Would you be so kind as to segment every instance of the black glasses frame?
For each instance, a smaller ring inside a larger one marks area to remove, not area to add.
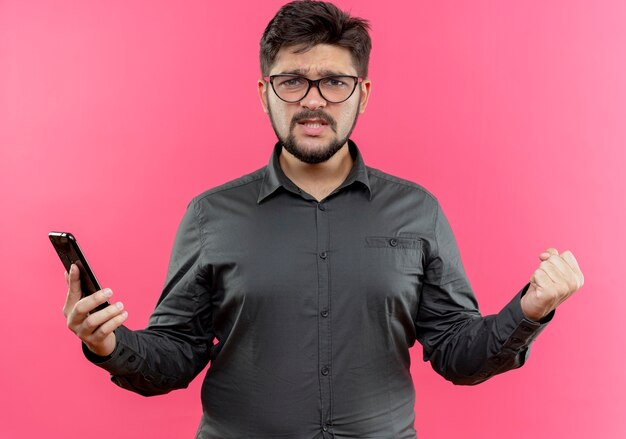
[[[287,103],[298,103],[306,97],[313,86],[316,87],[321,97],[328,102],[333,103],[342,103],[349,99],[353,94],[359,84],[363,81],[362,77],[347,75],[332,75],[317,79],[318,80],[312,80],[303,76],[295,74],[278,74],[264,77],[265,81],[270,83],[274,92],[278,98]],[[282,98],[276,90],[273,82],[276,77],[286,77],[302,78],[308,82],[308,87],[302,98],[292,101]],[[344,99],[340,101],[336,101],[330,100],[323,95],[319,85],[321,81],[331,78],[341,78],[341,77],[354,79],[354,87],[348,96]]]

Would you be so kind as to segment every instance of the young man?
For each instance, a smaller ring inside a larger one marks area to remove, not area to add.
[[[370,44],[366,21],[348,16],[329,3],[304,1],[286,4],[269,23],[261,40],[261,78],[257,86],[261,101],[279,140],[266,167],[193,198],[181,223],[172,254],[166,285],[147,329],[133,332],[122,325],[127,315],[116,303],[99,312],[89,313],[112,295],[108,289],[81,300],[78,270],[74,266],[67,276],[69,290],[65,310],[69,328],[82,339],[86,357],[111,373],[114,383],[144,395],[153,395],[184,387],[211,361],[202,389],[203,415],[197,438],[414,438],[414,391],[409,369],[409,348],[418,340],[423,346],[424,356],[442,376],[458,384],[474,384],[524,364],[530,344],[550,320],[557,305],[582,286],[583,278],[573,254],[549,249],[540,255],[541,262],[530,281],[499,314],[482,317],[463,269],[453,234],[436,199],[421,186],[366,167],[357,147],[349,138],[359,114],[365,111],[371,87],[367,72]]]

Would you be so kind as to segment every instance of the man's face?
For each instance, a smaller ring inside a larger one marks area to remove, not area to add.
[[[278,98],[271,86],[264,81],[259,80],[259,92],[264,111],[269,114],[274,131],[286,150],[303,162],[312,164],[321,163],[329,159],[346,144],[359,114],[365,110],[370,90],[370,82],[365,80],[360,84],[349,99],[340,103],[330,103],[323,98],[316,87],[311,87],[308,93],[301,101],[294,103],[287,103]],[[294,54],[294,47],[285,47],[280,50],[268,76],[287,73],[296,74],[313,80],[328,76],[339,75],[358,76],[349,50],[333,45],[320,44],[304,52]]]

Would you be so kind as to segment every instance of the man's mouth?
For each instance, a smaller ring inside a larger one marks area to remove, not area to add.
[[[305,119],[297,122],[297,123],[305,126],[311,128],[319,128],[322,126],[327,125],[327,124],[324,120],[320,119]]]
[[[297,131],[306,136],[310,136],[314,137],[323,136],[328,134],[327,127],[332,132],[336,132],[336,124],[333,118],[321,111],[316,111],[304,110],[293,116],[290,126],[290,131],[298,127]]]
[[[298,121],[297,125],[301,127],[303,133],[307,136],[315,137],[323,135],[323,134],[328,123],[324,120],[320,118],[310,118],[308,119],[303,119]]]

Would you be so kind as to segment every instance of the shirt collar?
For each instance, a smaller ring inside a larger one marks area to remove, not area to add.
[[[285,175],[280,166],[279,158],[282,148],[281,142],[277,142],[274,147],[273,153],[267,166],[263,181],[259,193],[257,203],[260,203],[281,187],[293,193],[299,193],[299,188]],[[348,140],[349,150],[354,162],[352,169],[345,180],[335,191],[336,192],[359,181],[367,189],[369,201],[371,198],[371,190],[367,170],[360,152],[357,146],[352,140]]]

